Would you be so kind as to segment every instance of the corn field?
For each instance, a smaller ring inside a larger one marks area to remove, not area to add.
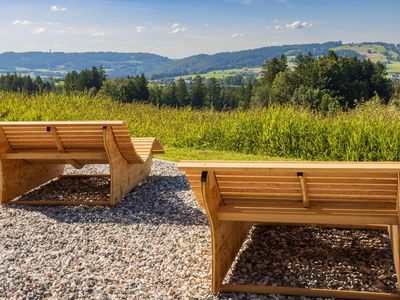
[[[339,112],[326,115],[306,109],[289,106],[275,106],[264,109],[257,109],[246,111],[218,112],[210,110],[193,110],[189,108],[179,109],[163,107],[159,108],[149,104],[123,104],[101,96],[92,98],[82,94],[70,95],[52,93],[34,96],[30,96],[19,93],[10,93],[2,92],[0,96],[0,121],[79,120],[123,120],[127,122],[132,136],[156,136],[163,144],[175,147],[186,147],[200,149],[223,150],[309,160],[372,161],[400,161],[400,109],[371,102],[350,112]]]

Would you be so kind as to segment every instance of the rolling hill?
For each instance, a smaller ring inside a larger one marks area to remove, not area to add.
[[[223,52],[210,55],[202,54],[179,59],[173,59],[149,53],[86,52],[80,53],[48,52],[24,52],[20,53],[12,52],[0,53],[0,73],[16,73],[45,76],[62,77],[68,72],[103,65],[109,77],[117,77],[142,74],[155,79],[169,78],[179,76],[187,76],[193,74],[203,74],[218,70],[249,68],[260,67],[267,60],[285,53],[288,57],[289,61],[293,61],[297,54],[310,52],[315,56],[326,54],[331,48],[339,55],[355,56],[361,59],[369,58],[373,61],[380,61],[386,65],[389,73],[392,77],[400,77],[400,45],[378,42],[344,44],[340,41],[334,42],[264,47],[255,49],[231,52]]]

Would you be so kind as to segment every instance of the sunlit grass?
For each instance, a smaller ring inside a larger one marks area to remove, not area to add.
[[[131,136],[155,136],[174,153],[172,159],[190,159],[214,157],[220,159],[234,159],[238,157],[244,160],[268,159],[275,157],[288,159],[358,161],[400,161],[400,111],[395,108],[371,103],[350,112],[339,112],[333,115],[326,115],[305,109],[287,106],[278,106],[265,109],[256,109],[245,112],[238,111],[221,113],[210,110],[203,110],[160,108],[147,104],[123,104],[104,97],[91,98],[85,95],[46,94],[32,97],[18,93],[0,93],[0,119],[5,121],[22,120],[123,120],[128,123]],[[248,153],[255,156],[241,156]],[[210,152],[198,150],[214,150]]]

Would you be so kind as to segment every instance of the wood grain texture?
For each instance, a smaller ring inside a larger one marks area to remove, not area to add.
[[[211,171],[202,182],[203,196],[205,200],[205,206],[207,211],[209,223],[211,229],[212,245],[212,293],[217,294],[222,284],[225,277],[242,245],[252,225],[252,222],[242,222],[220,221],[216,213],[222,201],[214,174]]]
[[[112,127],[108,126],[104,131],[104,142],[106,151],[109,159],[111,180],[110,205],[115,205],[119,199],[120,199],[135,186],[148,176],[151,170],[152,162],[152,156],[150,154],[145,162],[139,163],[131,163],[122,155],[114,138]]]
[[[55,164],[41,164],[32,165],[22,160],[7,160],[1,159],[0,162],[0,203],[3,204],[9,203],[14,198],[25,193],[38,186],[61,175],[64,170],[64,164],[59,165]]]
[[[0,196],[1,204],[9,203],[14,198],[62,174],[65,164],[71,164],[76,168],[82,168],[85,164],[94,163],[110,164],[110,199],[103,201],[39,201],[32,203],[26,200],[23,204],[41,205],[106,205],[113,205],[150,173],[153,153],[163,153],[164,149],[155,138],[131,138],[128,131],[128,126],[122,121],[48,121],[46,122],[0,122],[0,156],[1,166],[0,181],[1,185]],[[12,203],[22,204],[21,200]]]

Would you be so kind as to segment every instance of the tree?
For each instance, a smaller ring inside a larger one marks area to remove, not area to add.
[[[285,55],[282,55],[278,58],[274,58],[266,62],[263,68],[261,80],[261,84],[265,84],[271,86],[276,77],[279,73],[287,71],[288,67],[287,63],[287,59]]]
[[[176,82],[176,97],[177,105],[180,106],[185,106],[190,104],[190,99],[188,89],[185,81],[183,78],[179,78]]]
[[[193,80],[191,86],[191,106],[194,108],[200,108],[203,106],[205,97],[205,89],[202,77],[198,74]]]
[[[250,106],[252,94],[252,85],[250,80],[245,86],[244,82],[239,89],[238,92],[238,96],[239,108],[243,110],[247,110]]]
[[[223,108],[223,104],[221,98],[221,88],[216,78],[211,78],[207,80],[206,89],[206,104],[208,107],[212,107],[218,110],[220,110]]]
[[[159,84],[151,84],[149,87],[149,101],[153,104],[158,106],[159,108],[162,104],[162,90]]]

